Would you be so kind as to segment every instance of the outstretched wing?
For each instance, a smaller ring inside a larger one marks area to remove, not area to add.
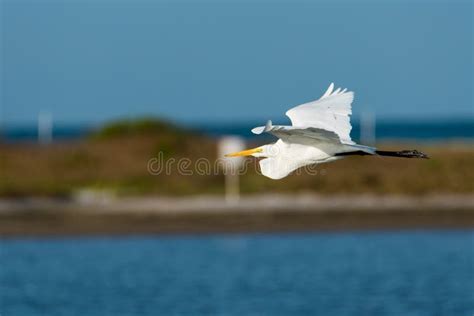
[[[272,125],[272,122],[269,120],[265,126],[257,127],[251,130],[255,134],[260,134],[264,132],[269,133],[287,142],[300,143],[305,140],[316,140],[322,142],[341,143],[340,137],[334,132],[319,128],[310,127],[302,128],[291,126]]]
[[[293,126],[299,128],[315,128],[333,132],[339,136],[341,142],[349,144],[353,143],[350,137],[350,132],[352,128],[349,117],[352,113],[351,106],[354,96],[354,92],[338,89],[334,90],[334,85],[332,82],[327,90],[320,99],[294,107],[286,112],[291,121]]]
[[[314,145],[315,141],[319,143],[319,148],[322,149],[324,148],[323,144],[325,143],[346,145],[346,149],[351,150],[360,150],[374,155],[376,148],[367,146],[359,145],[351,141],[342,141],[339,135],[334,132],[323,129],[311,127],[304,128],[300,128],[293,126],[286,126],[272,125],[272,121],[268,121],[266,126],[257,127],[251,130],[254,134],[269,133],[277,137],[282,141],[288,143],[297,143],[305,145]]]

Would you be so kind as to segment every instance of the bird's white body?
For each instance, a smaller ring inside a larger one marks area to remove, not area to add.
[[[286,176],[293,171],[304,166],[311,164],[323,163],[332,161],[343,158],[334,156],[338,151],[338,145],[327,143],[318,143],[314,145],[309,144],[305,144],[285,142],[279,140],[274,144],[270,145],[269,154],[265,159],[260,160],[259,164],[260,164],[261,173],[266,176],[273,179],[280,179]]]
[[[279,138],[276,143],[262,146],[257,148],[228,155],[237,156],[251,155],[255,157],[264,157],[259,161],[262,174],[273,179],[280,179],[299,168],[311,164],[324,163],[343,158],[343,156],[335,156],[339,154],[357,151],[375,155],[375,148],[359,145],[353,142],[350,136],[351,126],[349,117],[352,113],[351,106],[354,96],[353,92],[334,88],[332,83],[320,99],[297,106],[285,113],[291,120],[293,126],[272,125],[271,120],[264,126],[254,128],[252,132],[256,134],[269,133]]]

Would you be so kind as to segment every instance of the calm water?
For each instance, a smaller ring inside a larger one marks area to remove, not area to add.
[[[1,315],[267,315],[474,315],[473,231],[412,231],[414,232],[298,234],[286,235],[228,235],[172,237],[142,237],[18,240],[2,240],[0,280]]]

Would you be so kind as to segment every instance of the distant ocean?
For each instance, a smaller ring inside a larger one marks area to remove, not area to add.
[[[452,141],[456,140],[471,141],[474,139],[474,120],[468,118],[464,120],[432,121],[422,121],[418,122],[414,121],[407,122],[399,121],[377,121],[375,132],[375,136],[377,140],[433,141]],[[249,131],[254,127],[262,124],[262,122],[247,122],[249,123],[219,124],[212,123],[208,124],[203,124],[183,125],[183,126],[212,137],[219,137],[225,135],[237,135],[249,139],[256,137]],[[0,131],[0,138],[9,142],[36,141],[38,136],[37,127],[34,125],[20,125],[10,126],[8,125]],[[98,126],[86,125],[75,125],[55,124],[53,127],[53,139],[58,140],[71,140],[83,138],[98,128]],[[357,141],[360,140],[360,126],[357,120],[353,124],[353,128],[351,134],[353,139]]]

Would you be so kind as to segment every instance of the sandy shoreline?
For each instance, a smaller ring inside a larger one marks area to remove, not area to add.
[[[96,235],[182,233],[215,233],[289,231],[377,229],[435,228],[474,228],[474,195],[434,195],[414,197],[406,196],[384,196],[356,195],[322,196],[310,194],[301,195],[268,195],[248,196],[241,198],[239,202],[228,203],[222,197],[214,196],[138,198],[116,198],[106,195],[91,196],[68,199],[50,199],[34,198],[7,200],[0,200],[0,236],[73,235]]]

